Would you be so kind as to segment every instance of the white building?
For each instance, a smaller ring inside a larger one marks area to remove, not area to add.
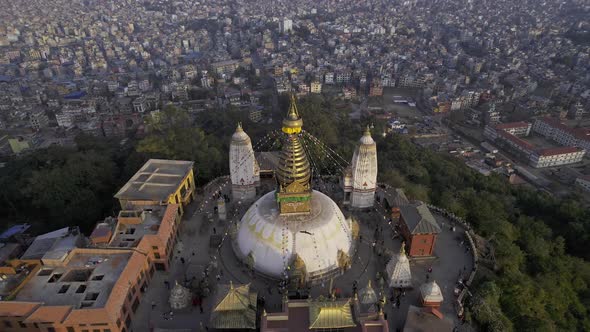
[[[345,195],[344,200],[345,204],[350,203],[351,207],[356,208],[365,208],[372,207],[374,203],[374,198],[377,182],[377,158],[376,143],[372,138],[369,128],[367,127],[354,153],[350,170],[344,175],[344,191]]]
[[[581,176],[576,179],[575,184],[584,189],[585,190],[590,192],[590,176]]]
[[[568,146],[573,146],[582,148],[590,152],[590,129],[586,128],[581,128],[575,129],[567,126],[556,119],[545,117],[547,118],[542,118],[536,119],[532,127],[533,131],[554,141],[561,145]]]
[[[318,94],[320,94],[322,90],[322,85],[321,83],[317,81],[312,81],[311,84],[310,89],[311,93]]]
[[[530,165],[536,168],[551,167],[575,163],[582,161],[585,154],[585,150],[575,147],[562,147],[560,148],[552,148],[540,150],[533,152],[530,156]]]
[[[408,288],[412,287],[412,279],[410,266],[409,261],[405,253],[404,243],[402,246],[399,254],[393,256],[386,266],[386,270],[389,278],[388,283],[390,288]]]
[[[48,126],[49,120],[47,116],[44,111],[36,111],[30,115],[30,123],[31,127],[35,130],[40,130],[40,129]]]
[[[259,174],[259,167],[255,157],[250,138],[242,129],[241,124],[238,124],[235,132],[232,137],[230,145],[230,175],[232,186],[232,195],[235,200],[251,200],[255,198],[256,194],[256,187],[259,183],[260,179]]]
[[[281,33],[287,33],[293,30],[293,22],[291,19],[285,18],[279,22],[279,28]]]

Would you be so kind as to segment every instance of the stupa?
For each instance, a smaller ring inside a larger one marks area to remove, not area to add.
[[[312,175],[309,160],[301,140],[303,121],[299,115],[293,95],[287,116],[283,121],[282,151],[280,151],[278,165],[275,171],[276,189],[262,196],[249,208],[239,223],[234,248],[238,256],[243,259],[251,255],[254,259],[254,269],[261,274],[276,278],[286,278],[289,274],[289,269],[295,259],[300,260],[297,264],[305,266],[306,280],[313,281],[326,277],[340,268],[339,259],[345,254],[349,256],[352,244],[352,221],[346,219],[337,204],[325,194],[312,189],[311,184]]]
[[[405,245],[406,244],[402,243],[401,249],[398,255],[394,255],[388,263],[386,267],[386,271],[388,275],[389,279],[389,287],[394,288],[407,288],[412,287],[412,279],[409,261],[405,253]]]
[[[420,287],[420,291],[422,303],[423,306],[428,307],[439,307],[443,301],[443,296],[441,290],[436,281],[433,280],[424,284]]]
[[[169,299],[170,307],[175,310],[179,310],[188,307],[191,301],[191,294],[190,290],[176,282],[174,287],[171,291]]]

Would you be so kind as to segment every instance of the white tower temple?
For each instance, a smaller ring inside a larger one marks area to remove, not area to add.
[[[376,144],[371,135],[368,125],[360,140],[359,144],[355,150],[352,161],[351,174],[351,179],[352,185],[350,199],[351,208],[365,208],[372,207],[374,203],[374,198],[377,182],[377,157]]]
[[[250,138],[242,129],[241,123],[238,123],[236,130],[232,137],[230,145],[229,159],[230,165],[230,174],[232,186],[232,195],[234,200],[253,200],[256,195],[256,187],[259,183],[260,179],[259,174],[259,167],[256,161]]]

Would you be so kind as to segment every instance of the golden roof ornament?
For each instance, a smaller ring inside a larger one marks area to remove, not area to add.
[[[283,120],[283,124],[282,131],[287,134],[297,134],[301,132],[303,124],[303,122],[298,112],[295,97],[292,93],[291,100],[287,117]]]
[[[303,123],[298,113],[295,99],[293,95],[291,97],[291,104],[287,116],[283,121],[282,131],[286,134],[283,141],[282,149],[279,154],[279,162],[275,173],[278,185],[276,197],[280,210],[281,215],[292,214],[309,214],[311,211],[311,170],[309,160],[299,136]]]

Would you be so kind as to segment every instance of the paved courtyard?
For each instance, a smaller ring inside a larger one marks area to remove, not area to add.
[[[216,284],[232,281],[236,284],[249,283],[264,298],[266,312],[281,311],[281,298],[278,282],[250,273],[245,265],[238,261],[233,252],[231,241],[230,230],[245,212],[249,205],[231,201],[227,205],[227,222],[219,221],[214,209],[216,201],[210,197],[216,192],[230,196],[230,186],[226,184],[210,186],[188,208],[179,231],[179,237],[169,271],[156,271],[139,307],[131,329],[136,332],[153,330],[184,329],[191,331],[199,331],[201,324],[207,327]],[[392,294],[384,284],[387,300],[385,310],[392,332],[403,328],[409,305],[419,305],[419,286],[426,282],[428,269],[432,268],[429,278],[437,281],[445,299],[440,311],[446,316],[454,320],[460,331],[470,331],[469,326],[458,323],[455,306],[456,298],[454,291],[460,277],[467,278],[472,269],[472,253],[466,251],[466,246],[462,243],[464,230],[457,224],[454,233],[447,219],[434,214],[443,230],[436,240],[435,257],[410,261],[414,288],[407,291],[400,299],[400,307],[396,308],[390,300]],[[367,212],[353,212],[343,209],[345,216],[354,216],[359,222],[361,235],[351,267],[345,274],[312,287],[310,291],[312,297],[328,296],[330,286],[338,290],[339,296],[348,297],[353,296],[353,281],[357,281],[359,290],[365,287],[370,278],[374,288],[379,293],[381,283],[377,278],[379,274],[383,275],[386,264],[391,254],[398,253],[401,246],[401,240],[395,233],[383,208],[377,204],[376,208]],[[211,291],[202,301],[202,310],[198,305],[170,313],[168,284],[171,289],[176,282],[186,285],[199,295],[206,289]],[[210,248],[211,235],[221,235],[222,241],[219,247]],[[317,188],[324,192],[326,188],[335,189],[334,184]],[[339,203],[339,194],[331,195]],[[266,184],[265,189],[273,187]]]

